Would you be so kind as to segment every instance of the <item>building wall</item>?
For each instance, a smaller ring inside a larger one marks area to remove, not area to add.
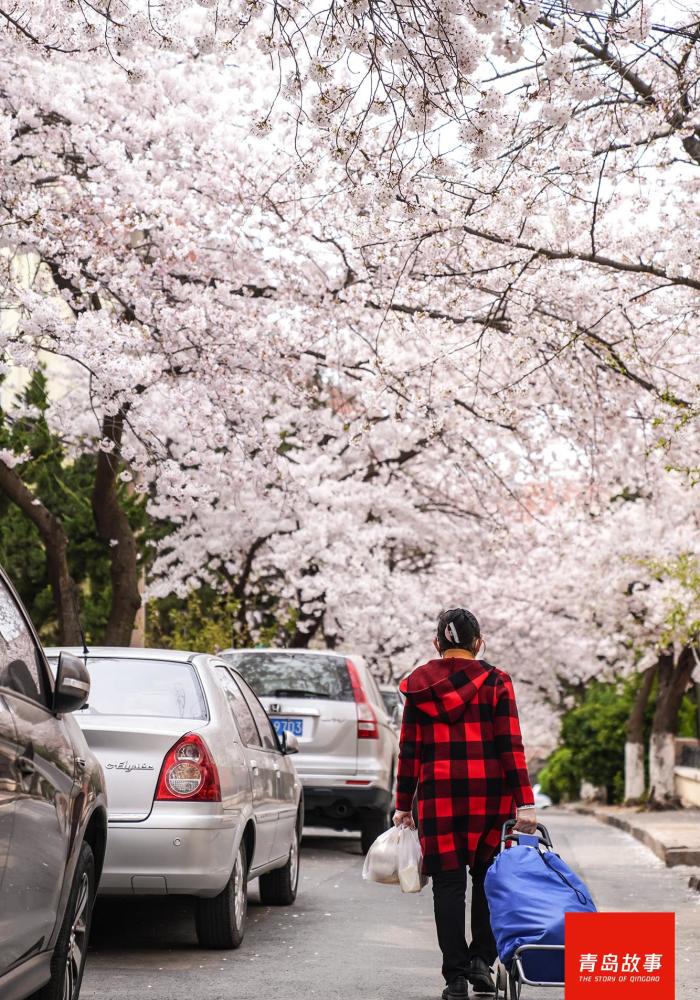
[[[675,766],[675,790],[684,807],[700,807],[700,768],[681,766]]]

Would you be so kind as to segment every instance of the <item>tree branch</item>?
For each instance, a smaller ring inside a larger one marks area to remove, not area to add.
[[[14,469],[0,459],[0,488],[5,494],[37,528],[45,548],[49,581],[57,613],[60,645],[78,645],[81,641],[81,632],[78,595],[78,588],[70,572],[68,561],[68,539],[61,521],[39,501]]]

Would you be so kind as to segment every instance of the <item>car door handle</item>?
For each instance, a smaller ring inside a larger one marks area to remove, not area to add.
[[[251,768],[255,773],[259,773],[259,768],[258,764],[256,760],[250,760],[249,763]]]

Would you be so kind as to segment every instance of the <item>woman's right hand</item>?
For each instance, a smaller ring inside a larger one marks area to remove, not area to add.
[[[405,826],[415,830],[415,825],[411,811],[406,812],[404,811],[396,810],[393,817],[393,822],[396,827]]]
[[[537,831],[537,817],[535,808],[529,808],[516,811],[516,822],[514,828],[514,832],[521,832],[525,834],[535,834]]]

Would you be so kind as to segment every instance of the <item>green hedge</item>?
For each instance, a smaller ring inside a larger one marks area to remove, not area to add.
[[[559,744],[538,776],[542,790],[556,803],[578,798],[581,782],[585,780],[606,789],[608,803],[622,802],[624,794],[624,750],[627,720],[641,679],[641,674],[620,683],[591,682],[577,698],[577,703],[563,715]],[[679,721],[679,735],[695,737],[697,733],[697,707],[691,696],[686,696],[682,704]],[[645,715],[644,740],[647,746],[656,697],[653,689]]]

